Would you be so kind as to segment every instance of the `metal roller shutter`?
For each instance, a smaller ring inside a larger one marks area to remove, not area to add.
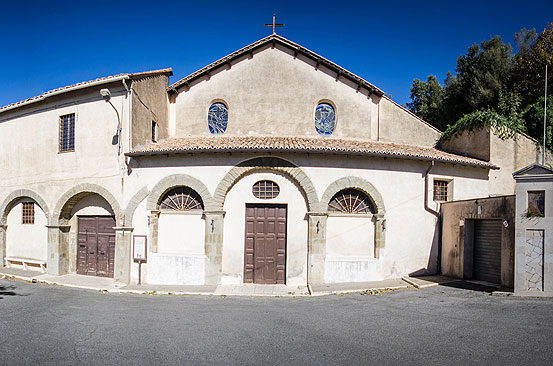
[[[500,283],[501,263],[501,244],[502,224],[500,220],[475,220],[474,233],[473,279],[495,283]]]

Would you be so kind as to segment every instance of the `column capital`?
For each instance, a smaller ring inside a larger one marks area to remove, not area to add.
[[[204,217],[205,216],[225,216],[226,212],[227,211],[219,210],[204,210],[203,213]]]
[[[134,230],[134,227],[129,227],[121,226],[119,227],[114,227],[112,228],[116,231],[124,231],[122,232],[126,231],[131,232]]]
[[[0,225],[0,229],[6,230],[8,226],[7,224],[2,224],[4,225]]]
[[[328,216],[328,212],[307,212],[307,216]]]

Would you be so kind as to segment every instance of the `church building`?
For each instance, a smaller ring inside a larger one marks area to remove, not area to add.
[[[121,283],[137,283],[140,267],[142,283],[176,285],[233,284],[280,284],[302,288],[315,284],[374,281],[416,274],[435,274],[438,270],[440,237],[439,202],[514,193],[514,180],[509,174],[496,174],[505,167],[488,160],[436,148],[441,132],[387,97],[381,89],[321,56],[275,33],[235,52],[171,84],[172,69],[111,76],[63,87],[0,109],[0,255],[3,265],[61,274],[72,273],[113,278]]]

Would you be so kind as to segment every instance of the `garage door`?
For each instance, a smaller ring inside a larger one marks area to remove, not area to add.
[[[475,220],[474,227],[473,277],[473,279],[495,283],[500,283],[501,264],[501,244],[502,224],[500,220]]]

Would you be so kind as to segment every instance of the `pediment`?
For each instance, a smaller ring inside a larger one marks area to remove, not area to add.
[[[553,174],[553,169],[549,167],[536,163],[534,163],[513,173],[513,177],[516,178],[514,179],[526,176],[532,176],[549,175]]]
[[[327,73],[337,81],[342,81],[356,88],[358,92],[362,91],[369,95],[374,94],[380,97],[385,94],[383,91],[367,81],[343,68],[329,60],[283,37],[276,34],[271,35],[251,44],[220,59],[174,83],[167,88],[168,94],[177,94],[183,89],[186,91],[199,81],[204,80],[208,80],[214,75],[223,70],[227,70],[232,69],[233,65],[245,59],[250,59],[254,57],[256,53],[262,52],[268,49],[275,49],[292,55],[294,59],[301,60],[310,64],[316,69]]]

